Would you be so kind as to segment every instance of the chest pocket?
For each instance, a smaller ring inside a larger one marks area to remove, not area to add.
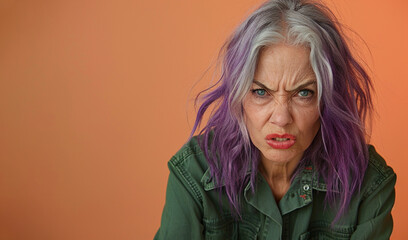
[[[355,230],[355,227],[351,226],[338,225],[334,225],[332,228],[329,223],[321,221],[317,221],[319,222],[313,222],[310,224],[309,231],[301,235],[299,239],[302,240],[346,240],[350,239],[352,234]]]
[[[212,219],[204,219],[205,235],[205,240],[253,240],[257,239],[261,223],[259,218],[255,216],[243,216],[241,220],[236,220],[230,215],[225,215],[220,218]]]

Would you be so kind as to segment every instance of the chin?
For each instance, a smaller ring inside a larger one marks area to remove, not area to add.
[[[303,151],[299,149],[294,146],[292,148],[288,149],[272,149],[268,146],[269,149],[264,150],[266,151],[261,151],[261,155],[264,160],[265,160],[278,163],[284,163],[296,161],[296,162],[300,161],[300,160],[303,155],[304,151]]]

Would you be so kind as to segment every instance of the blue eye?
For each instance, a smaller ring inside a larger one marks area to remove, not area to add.
[[[266,94],[266,90],[262,89],[255,89],[251,91],[258,96],[264,96]]]
[[[305,89],[304,90],[300,90],[298,93],[299,96],[302,97],[310,97],[311,94],[312,96],[313,92],[313,91]]]

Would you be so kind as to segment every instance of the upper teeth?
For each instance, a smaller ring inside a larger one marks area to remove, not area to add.
[[[274,140],[279,141],[286,141],[291,139],[288,138],[274,138]]]

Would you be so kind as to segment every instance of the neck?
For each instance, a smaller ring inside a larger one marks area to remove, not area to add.
[[[260,172],[267,182],[271,189],[276,201],[279,202],[281,198],[285,195],[289,188],[291,183],[291,178],[297,166],[298,162],[276,163],[266,160],[261,162],[259,169]]]

